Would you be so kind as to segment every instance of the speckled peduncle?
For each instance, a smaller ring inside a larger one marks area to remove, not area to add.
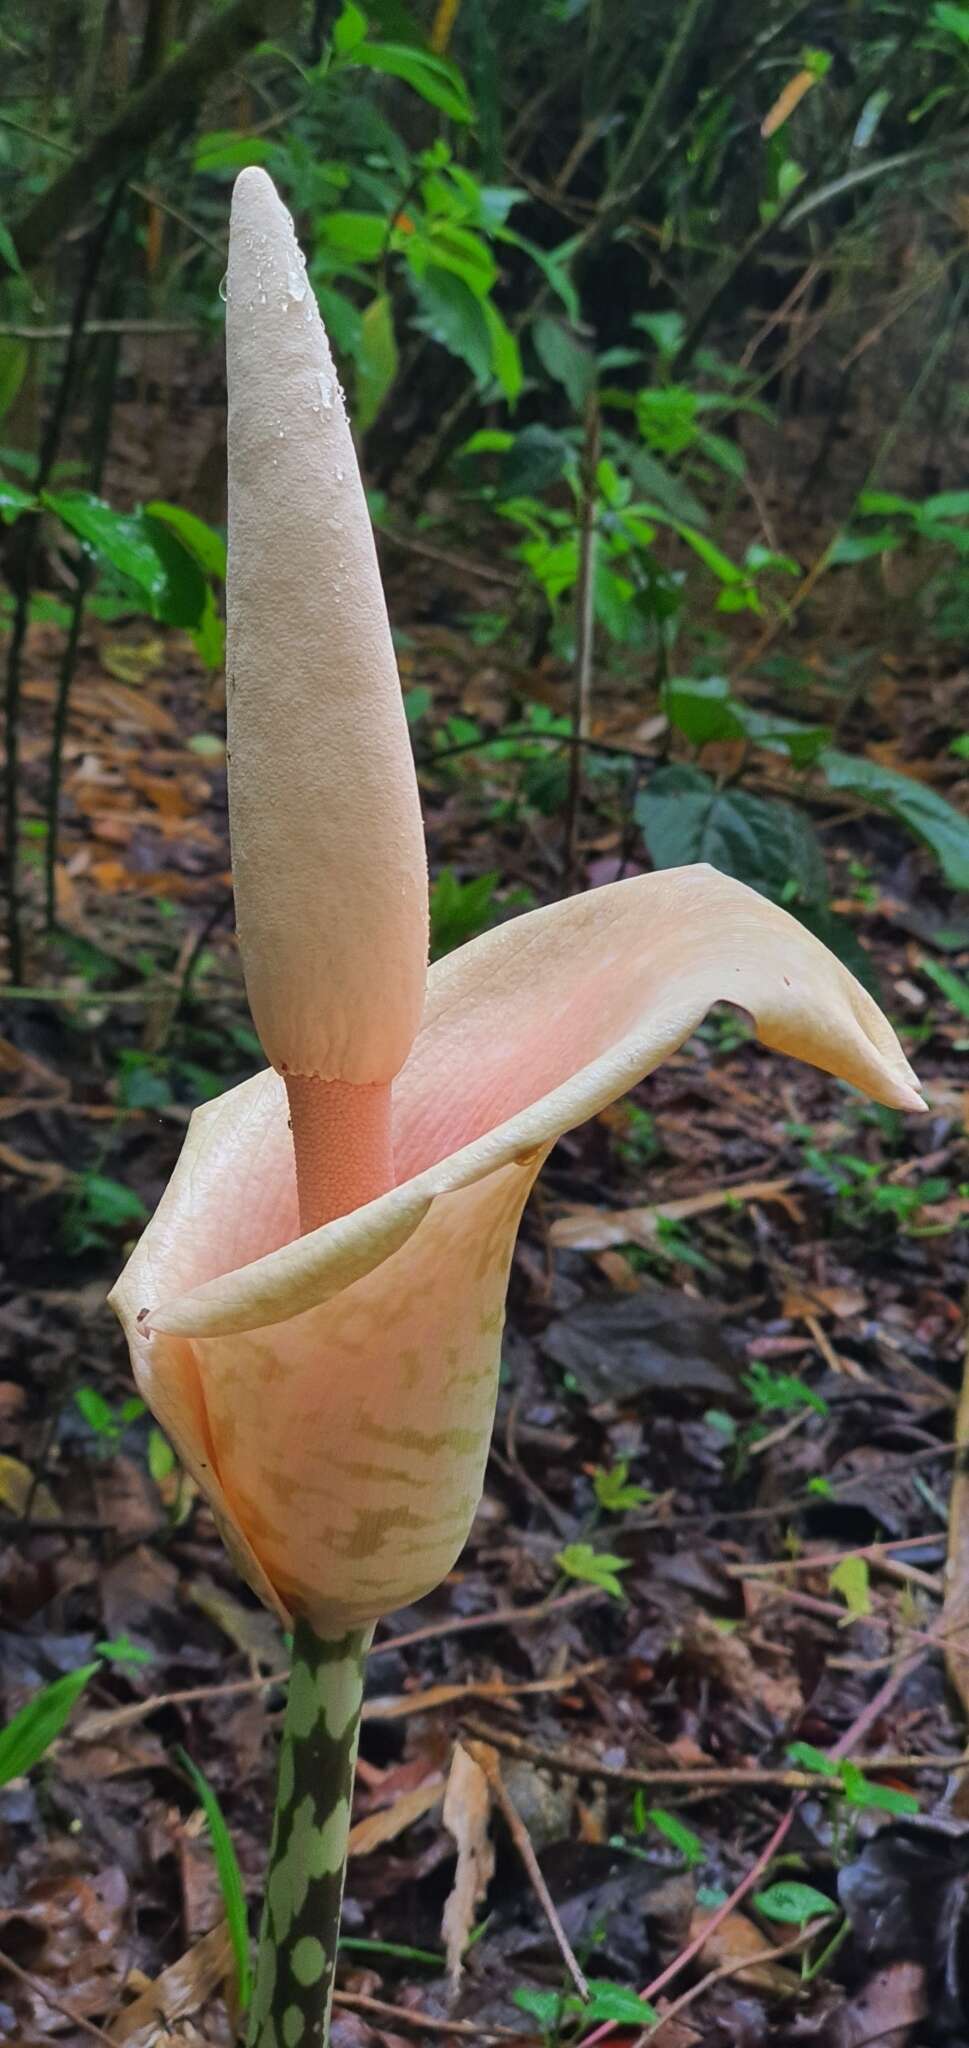
[[[296,1622],[287,1712],[280,1756],[276,1809],[247,2048],[325,2048],[328,2038],[363,1687],[364,1664],[372,1630],[353,1632],[338,1640],[321,1640],[305,1622]]]

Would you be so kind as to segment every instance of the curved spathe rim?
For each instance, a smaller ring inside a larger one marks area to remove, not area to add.
[[[153,1233],[163,1251],[169,1204],[174,1224],[185,1192],[216,1145],[216,1127],[257,1104],[265,1116],[279,1078],[265,1073],[197,1113],[166,1198],[112,1296],[127,1325],[145,1308],[150,1329],[193,1337],[253,1330],[297,1315],[359,1279],[408,1241],[432,1202],[517,1160],[524,1162],[633,1087],[685,1041],[718,999],[737,1003],[751,1014],[760,1041],[852,1082],[883,1103],[907,1110],[923,1108],[911,1069],[878,1006],[827,949],[783,910],[710,867],[689,867],[616,883],[528,914],[472,942],[431,970],[423,1026],[398,1083],[406,1153],[408,1118],[433,1161],[377,1200],[325,1226],[169,1297],[165,1292],[162,1258],[148,1255]],[[499,1109],[490,1125],[439,1158],[441,1105],[462,1092],[474,1096],[476,1043],[482,1065],[494,1068],[480,1116],[494,1097]],[[550,1084],[522,1103],[528,1061]],[[158,1291],[133,1307],[133,1291],[146,1285]]]

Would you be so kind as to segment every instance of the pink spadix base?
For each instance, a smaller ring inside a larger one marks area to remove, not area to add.
[[[372,1201],[395,1186],[391,1123],[391,1083],[363,1084],[287,1075],[286,1082],[295,1154],[301,1233],[306,1234]]]

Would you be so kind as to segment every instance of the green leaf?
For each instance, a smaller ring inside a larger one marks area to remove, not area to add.
[[[812,1886],[790,1880],[783,1880],[775,1883],[765,1890],[754,1894],[753,1901],[756,1908],[768,1918],[782,1923],[801,1926],[820,1916],[829,1917],[838,1910],[830,1898]]]
[[[839,1764],[824,1752],[807,1742],[797,1741],[787,1747],[787,1756],[794,1763],[807,1771],[832,1777],[839,1777]]]
[[[936,985],[956,1011],[964,1018],[969,1019],[969,983],[965,980],[943,965],[925,957],[921,964],[921,971]]]
[[[544,315],[536,321],[532,331],[532,339],[541,363],[551,377],[564,387],[574,412],[580,415],[596,380],[596,361],[589,349],[564,322]]]
[[[843,1558],[829,1574],[829,1586],[831,1591],[840,1593],[851,1616],[857,1619],[863,1618],[871,1613],[871,1605],[868,1561],[859,1554],[852,1554]]]
[[[11,524],[25,511],[37,509],[39,501],[34,494],[5,479],[0,479],[0,519],[5,524]]]
[[[969,8],[953,4],[951,0],[936,0],[932,13],[932,19],[935,25],[955,35],[960,42],[969,47]]]
[[[498,309],[490,299],[484,299],[483,309],[491,346],[491,368],[506,398],[512,405],[520,394],[523,383],[523,370],[518,342]]]
[[[319,223],[321,235],[329,247],[357,261],[365,262],[377,260],[383,252],[388,235],[388,223],[383,215],[361,211],[338,209],[321,215]]]
[[[466,86],[456,66],[429,51],[402,44],[386,42],[357,43],[348,54],[350,63],[397,77],[411,86],[421,97],[457,122],[467,124],[474,118],[474,110]]]
[[[273,153],[272,144],[265,138],[247,135],[234,130],[211,132],[200,137],[196,145],[193,170],[199,175],[213,176],[222,173],[234,174],[244,168],[262,166],[271,161]]]
[[[487,385],[492,374],[492,339],[481,300],[462,278],[435,264],[427,267],[419,277],[412,270],[411,283],[420,308],[412,324],[465,363],[480,386]]]
[[[604,2021],[642,2027],[654,2024],[659,2018],[655,2008],[628,1987],[609,1980],[588,1977],[587,1982],[591,1996],[589,2002],[581,2005],[575,2000],[574,2005],[586,2024]]]
[[[913,1794],[872,1782],[856,1764],[846,1759],[840,1764],[839,1773],[845,1798],[848,1804],[862,1808],[878,1810],[901,1816],[910,1816],[919,1813],[919,1802]]]
[[[202,621],[209,589],[199,565],[168,526],[142,512],[127,513],[118,511],[91,492],[42,492],[42,502],[102,560],[107,562],[143,592],[153,616],[169,624],[190,627]]]
[[[382,292],[372,300],[362,315],[359,346],[356,358],[356,419],[360,431],[366,432],[377,416],[394,382],[398,365],[398,354],[390,295]]]
[[[97,1223],[118,1228],[147,1221],[148,1213],[145,1204],[137,1194],[122,1183],[108,1176],[90,1172],[78,1177],[78,1189],[90,1218]]]
[[[630,1568],[631,1561],[607,1552],[596,1552],[589,1543],[573,1543],[556,1555],[555,1562],[569,1576],[601,1587],[618,1600],[624,1599],[625,1595],[617,1574]]]
[[[240,2009],[245,2010],[250,2003],[253,1985],[249,1948],[249,1931],[243,1886],[236,1853],[217,1795],[202,1772],[180,1746],[175,1753],[189,1776],[206,1816],[236,1964],[237,1993]]]
[[[690,766],[670,765],[658,771],[636,801],[635,814],[654,864],[662,869],[705,860],[778,902],[818,905],[827,902],[827,878],[823,854],[809,821],[790,806],[731,787],[719,790],[709,776]]]
[[[345,57],[366,39],[367,32],[367,23],[366,18],[359,8],[352,4],[352,0],[348,0],[333,27],[332,34],[333,48],[337,56]]]
[[[114,1639],[100,1641],[94,1645],[99,1655],[109,1662],[120,1665],[143,1666],[154,1662],[154,1652],[133,1642],[125,1635]]]
[[[821,753],[818,762],[831,788],[859,795],[895,816],[934,853],[949,883],[956,889],[969,890],[969,824],[951,805],[925,785],[865,757],[855,757],[830,748]]]
[[[688,1866],[694,1867],[706,1861],[706,1851],[700,1838],[674,1814],[660,1807],[654,1807],[647,1810],[646,1818],[669,1843],[682,1855]]]
[[[27,369],[29,357],[26,343],[13,337],[0,337],[0,420],[5,416],[21,388]]]
[[[525,1986],[516,1988],[512,1993],[512,2003],[535,2020],[544,2031],[549,2032],[556,2026],[562,2012],[563,1998],[560,1992],[547,1991]]]
[[[24,271],[11,233],[4,223],[0,220],[0,257],[15,274],[22,276]]]
[[[533,422],[515,436],[501,467],[499,487],[504,498],[514,498],[543,491],[561,478],[571,453],[565,436],[539,422]]]
[[[219,532],[193,513],[182,507],[160,500],[152,500],[144,508],[147,515],[171,529],[206,573],[221,582],[225,582],[227,561],[226,541]]]
[[[158,1485],[170,1476],[176,1465],[175,1454],[168,1440],[158,1428],[154,1427],[149,1431],[148,1448],[148,1468],[151,1477]]]
[[[26,1774],[40,1760],[62,1730],[76,1701],[100,1666],[95,1660],[64,1676],[36,1693],[0,1732],[0,1786]]]

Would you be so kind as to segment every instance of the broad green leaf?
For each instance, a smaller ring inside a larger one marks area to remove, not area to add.
[[[160,500],[154,500],[145,505],[145,513],[170,528],[207,573],[224,582],[226,574],[227,553],[225,540],[219,532],[193,513],[182,507]]]
[[[969,983],[942,964],[925,957],[921,964],[921,972],[933,981],[955,1010],[964,1018],[969,1019]]]
[[[541,492],[560,479],[571,452],[565,436],[539,422],[533,422],[516,435],[501,465],[500,488],[503,495],[510,498]]]
[[[915,1796],[907,1792],[873,1782],[865,1774],[859,1766],[848,1760],[843,1760],[838,1768],[845,1798],[848,1804],[862,1808],[878,1810],[901,1816],[909,1816],[919,1813],[919,1802]]]
[[[563,1995],[557,1992],[525,1986],[517,1988],[512,1992],[512,2003],[538,2023],[542,2030],[548,2032],[556,2025],[562,2013]]]
[[[833,1915],[838,1909],[833,1901],[814,1887],[791,1880],[780,1880],[763,1891],[754,1894],[753,1905],[768,1918],[782,1923],[801,1926],[818,1917]]]
[[[11,232],[4,223],[0,220],[0,257],[16,275],[23,275],[22,265]]]
[[[6,524],[11,524],[25,511],[37,508],[39,501],[34,494],[5,479],[0,479],[0,519]]]
[[[520,394],[523,383],[523,372],[519,347],[516,338],[491,299],[484,299],[483,308],[491,346],[491,368],[506,398],[512,405]]]
[[[362,315],[359,347],[356,359],[356,421],[361,432],[366,432],[377,416],[394,382],[398,365],[398,353],[389,293],[380,293],[370,303]]]
[[[796,1741],[788,1746],[787,1755],[792,1762],[808,1771],[836,1778],[839,1774],[838,1763],[823,1751],[804,1741]]]
[[[590,1543],[572,1543],[556,1555],[555,1561],[567,1575],[601,1587],[618,1600],[626,1598],[617,1574],[630,1568],[631,1561],[607,1552],[597,1552]]]
[[[387,42],[365,42],[354,45],[347,60],[355,66],[362,66],[397,77],[408,84],[428,102],[457,122],[464,124],[473,120],[474,110],[466,87],[458,69],[445,59],[430,52],[407,45]]]
[[[861,796],[901,820],[911,832],[932,850],[952,888],[969,891],[969,822],[933,790],[903,774],[864,757],[856,757],[828,747],[819,756],[819,764],[830,787]]]
[[[102,560],[107,562],[144,592],[152,615],[172,625],[191,627],[202,620],[209,588],[198,564],[170,529],[142,512],[121,513],[91,492],[79,491],[42,493],[42,502]]]
[[[194,169],[200,175],[212,176],[224,173],[233,175],[245,167],[265,165],[272,160],[273,146],[267,138],[246,135],[233,130],[208,133],[199,138],[195,148]]]
[[[26,343],[13,337],[0,337],[0,420],[5,416],[21,388],[27,369],[29,357]]]
[[[703,528],[708,522],[708,516],[704,508],[679,477],[673,475],[658,458],[646,448],[630,447],[624,453],[624,461],[637,489],[645,493],[649,499],[669,517],[688,525],[695,530]]]
[[[827,902],[827,878],[823,854],[809,821],[791,806],[731,787],[720,790],[701,770],[673,764],[658,771],[636,801],[636,815],[655,866],[663,869],[705,860],[778,902],[818,905]]]
[[[536,321],[532,331],[532,339],[541,363],[551,377],[564,387],[575,414],[580,415],[596,380],[596,366],[594,357],[588,347],[561,321],[544,315]]]
[[[465,281],[448,270],[434,265],[424,269],[420,276],[412,270],[411,283],[419,308],[412,324],[465,363],[478,383],[484,387],[492,376],[492,341],[482,303]]]
[[[845,1556],[829,1574],[829,1588],[841,1595],[851,1616],[856,1619],[865,1618],[871,1611],[871,1605],[868,1561],[862,1556],[856,1553]]]
[[[383,215],[354,210],[338,209],[320,216],[319,227],[323,238],[330,247],[360,262],[374,261],[382,255],[388,236],[388,223]]]
[[[953,34],[965,45],[969,45],[969,8],[960,5],[952,4],[952,0],[936,0],[932,13],[932,19],[935,25]]]
[[[84,1202],[86,1212],[94,1222],[115,1228],[146,1221],[148,1214],[145,1204],[135,1192],[111,1177],[92,1172],[79,1176],[77,1185]]]
[[[940,493],[926,499],[918,509],[920,518],[924,522],[934,522],[941,519],[955,519],[969,517],[969,491],[962,490]]]
[[[217,1795],[203,1773],[182,1748],[177,1748],[176,1754],[191,1780],[206,1816],[235,1959],[238,2001],[242,2011],[248,2007],[252,1996],[253,1982],[249,1943],[248,1919],[241,1876],[235,1850]]]
[[[367,20],[362,11],[353,4],[353,0],[348,0],[333,27],[332,36],[334,52],[340,57],[346,56],[365,40],[367,33]]]
[[[99,1666],[95,1660],[55,1681],[35,1694],[0,1732],[0,1786],[24,1775],[41,1759],[64,1727],[76,1701]]]
[[[684,1858],[690,1867],[694,1867],[706,1861],[706,1851],[700,1838],[674,1814],[663,1808],[655,1807],[647,1810],[646,1818],[657,1830]]]
[[[657,2010],[628,1987],[606,1979],[588,1978],[587,1982],[591,1997],[588,2003],[580,2006],[578,1999],[569,2001],[570,2007],[581,2013],[586,2024],[604,2021],[639,2027],[652,2026],[658,2019]]]

